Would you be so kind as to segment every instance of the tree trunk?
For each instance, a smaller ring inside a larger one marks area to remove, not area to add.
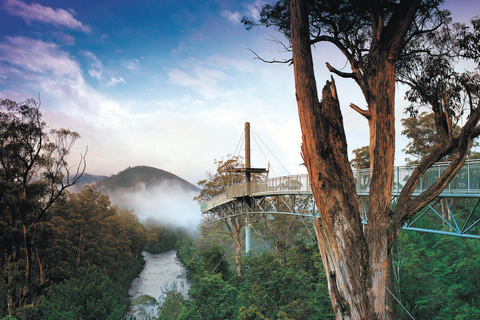
[[[241,276],[242,272],[241,263],[241,253],[243,245],[243,242],[239,240],[235,239],[236,245],[236,265],[237,275],[240,276]]]
[[[371,141],[370,150],[376,154],[372,159],[373,171],[369,205],[369,223],[364,234],[361,222],[353,176],[348,159],[347,146],[342,117],[334,83],[328,81],[323,89],[321,102],[319,102],[314,74],[309,35],[307,5],[302,5],[301,0],[291,0],[291,21],[292,45],[296,95],[302,132],[302,152],[309,175],[313,194],[320,216],[316,221],[316,231],[320,250],[329,285],[329,292],[335,314],[337,319],[378,319],[384,320],[387,316],[386,306],[387,302],[390,316],[395,308],[385,294],[389,267],[389,237],[390,198],[393,182],[394,134],[393,100],[389,100],[394,89],[391,77],[394,72],[394,64],[385,63],[378,65],[377,73],[388,72],[370,85],[383,90],[376,90],[376,103],[372,110],[374,115],[369,122],[371,133]],[[380,57],[379,62],[385,61],[384,57]]]
[[[370,129],[370,153],[372,172],[372,179],[370,184],[369,201],[369,217],[365,235],[369,254],[369,282],[371,283],[368,294],[370,299],[374,302],[374,311],[377,317],[382,319],[387,309],[395,309],[395,304],[390,295],[386,290],[388,275],[392,270],[391,265],[390,247],[395,236],[389,235],[390,219],[392,214],[391,205],[391,197],[393,185],[395,142],[395,116],[394,112],[395,82],[395,63],[377,46],[375,50],[371,50],[370,55],[375,57],[376,63],[372,71],[375,72],[374,82],[369,83],[375,98],[368,102],[370,113],[369,125]],[[394,283],[390,280],[389,286]],[[393,288],[388,288],[393,292]],[[389,307],[385,305],[389,302]]]

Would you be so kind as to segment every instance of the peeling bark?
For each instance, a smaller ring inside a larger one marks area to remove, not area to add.
[[[471,104],[469,118],[458,136],[452,137],[448,121],[448,109],[435,110],[437,127],[445,138],[442,144],[436,146],[429,155],[423,158],[403,187],[394,212],[390,209],[394,174],[395,130],[395,91],[396,63],[405,44],[405,35],[419,8],[421,0],[403,0],[396,3],[396,7],[387,22],[378,2],[371,0],[366,0],[364,4],[370,13],[372,37],[367,60],[360,73],[357,62],[338,44],[339,49],[346,55],[352,68],[352,73],[343,73],[326,64],[330,71],[338,76],[354,79],[362,91],[367,103],[367,109],[362,109],[355,105],[350,106],[368,120],[370,135],[370,163],[372,170],[368,206],[369,218],[368,225],[363,228],[360,221],[360,210],[356,197],[353,175],[348,161],[347,148],[342,116],[333,79],[324,85],[321,102],[318,96],[311,51],[308,4],[308,0],[290,0],[291,36],[296,95],[302,135],[302,153],[309,175],[313,194],[319,214],[315,225],[319,248],[328,280],[330,297],[337,319],[396,319],[396,303],[389,291],[394,292],[394,285],[391,249],[405,221],[438,196],[462,167],[472,139],[480,135],[480,129],[477,125],[480,119],[480,108]],[[449,166],[432,186],[417,197],[411,197],[416,185],[428,168],[450,153],[456,153]]]
[[[389,225],[389,221],[391,214],[390,199],[393,182],[394,140],[395,142],[393,98],[395,79],[395,65],[379,52],[375,71],[377,76],[369,84],[374,100],[369,101],[370,149],[373,155],[373,171],[370,198],[369,223],[364,233],[360,218],[360,214],[352,172],[348,160],[347,145],[342,116],[333,79],[324,86],[320,103],[318,98],[308,33],[308,14],[306,6],[299,1],[291,1],[293,59],[297,101],[302,132],[302,152],[312,185],[312,190],[320,216],[316,222],[316,231],[320,250],[329,285],[329,291],[336,319],[385,319],[387,312],[386,303],[390,303],[388,315],[392,315],[395,305],[386,296],[387,277],[391,268]]]

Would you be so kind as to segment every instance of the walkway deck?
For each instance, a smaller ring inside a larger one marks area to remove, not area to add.
[[[248,196],[245,183],[230,186],[221,194],[208,201],[201,204],[201,211],[207,216],[207,220],[213,221],[247,213],[268,214],[282,213],[302,216],[311,218],[317,216],[318,212],[315,206],[308,174],[275,177],[258,182],[251,182],[251,192]],[[480,205],[480,160],[467,161],[455,177],[434,202],[430,204],[404,224],[404,229],[418,231],[480,239],[480,208],[476,208]],[[367,201],[371,176],[371,170],[353,170],[357,192],[364,204],[364,211],[361,216],[362,222],[368,224]],[[417,185],[414,195],[419,194],[432,185],[448,166],[448,163],[439,163],[428,170]],[[395,168],[394,183],[392,193],[393,198],[397,197],[416,166],[400,166]],[[431,227],[426,228],[425,223],[418,222],[422,217],[432,216],[436,220]],[[471,198],[465,201],[440,200],[447,198]],[[247,194],[249,201],[245,201]]]

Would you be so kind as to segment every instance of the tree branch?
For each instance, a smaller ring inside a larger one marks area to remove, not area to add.
[[[349,106],[354,110],[361,114],[363,116],[367,119],[369,119],[371,118],[371,114],[370,111],[361,109],[361,108],[356,105],[352,103]]]
[[[397,229],[401,228],[404,222],[439,195],[463,166],[468,150],[469,142],[480,135],[480,127],[476,126],[480,118],[480,109],[478,106],[470,115],[465,125],[462,129],[459,136],[446,141],[442,144],[437,146],[432,152],[421,161],[414,171],[401,191],[393,219],[392,228]],[[431,166],[453,150],[457,150],[454,158],[451,162],[446,170],[440,176],[435,183],[417,197],[413,199],[411,198],[416,186],[424,174]]]
[[[246,49],[250,51],[257,57],[253,59],[257,59],[265,63],[271,63],[269,64],[278,63],[287,64],[291,65],[292,64],[292,60],[291,58],[289,59],[281,60],[281,61],[273,59],[274,60],[266,60],[262,58],[254,51],[248,48]]]
[[[348,73],[342,72],[338,70],[333,67],[327,62],[326,63],[327,69],[331,72],[343,78],[347,78],[356,79],[356,77],[354,73]]]

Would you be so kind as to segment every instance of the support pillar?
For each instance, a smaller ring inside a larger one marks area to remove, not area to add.
[[[245,126],[245,169],[246,191],[245,201],[246,205],[246,217],[245,236],[246,252],[248,253],[251,249],[251,223],[250,208],[251,202],[250,198],[251,192],[251,184],[250,186],[251,178],[251,172],[248,170],[251,168],[250,147],[250,123],[246,121]]]

